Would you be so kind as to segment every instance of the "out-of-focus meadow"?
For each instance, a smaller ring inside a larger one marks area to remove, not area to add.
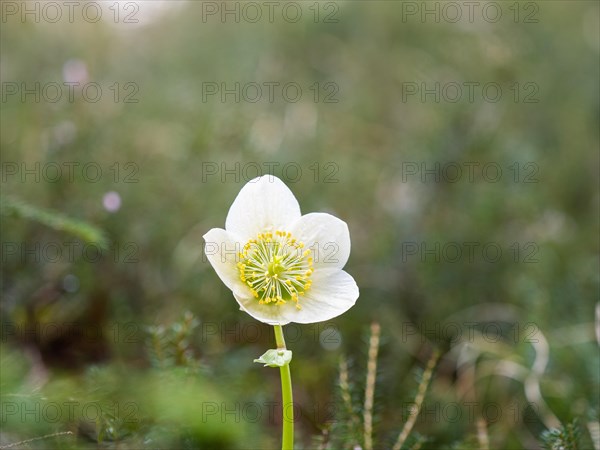
[[[424,367],[434,351],[442,353],[419,415],[403,448],[559,448],[594,448],[598,443],[599,364],[596,307],[599,280],[598,237],[599,3],[576,1],[526,2],[239,2],[58,2],[2,2],[0,73],[1,77],[2,241],[1,446],[28,440],[18,448],[278,448],[281,422],[279,372],[251,362],[274,344],[271,328],[244,314],[203,255],[203,233],[223,225],[229,206],[245,182],[267,172],[282,178],[298,198],[303,212],[328,211],[348,222],[353,249],[346,270],[354,276],[362,292],[356,305],[344,315],[326,323],[283,327],[292,352],[297,448],[392,448],[410,415]],[[381,326],[373,415],[373,442],[370,447],[363,419],[370,326],[373,321]]]

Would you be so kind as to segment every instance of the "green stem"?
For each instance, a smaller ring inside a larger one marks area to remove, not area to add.
[[[282,444],[282,450],[293,450],[294,444],[294,432],[293,401],[292,384],[289,363],[284,366],[280,367],[281,382],[282,388],[282,415],[283,421]],[[278,325],[274,325],[275,338],[278,350],[285,350],[286,348],[282,326]]]

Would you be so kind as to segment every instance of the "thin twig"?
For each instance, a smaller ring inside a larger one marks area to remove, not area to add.
[[[6,449],[18,446],[36,441],[45,439],[58,436],[67,435],[73,435],[74,433],[70,431],[65,431],[67,432],[59,432],[42,436],[21,441],[5,445],[0,446],[0,449]]]
[[[374,321],[371,325],[368,356],[367,375],[366,382],[364,406],[364,446],[365,450],[372,450],[373,446],[372,439],[372,431],[374,395],[375,387],[377,364],[377,360],[380,336],[380,325]]]
[[[420,412],[432,375],[440,354],[436,349],[432,355],[428,362],[417,391],[417,395],[415,399],[414,407],[410,410],[409,417],[391,450],[400,450],[405,442],[413,427]]]
[[[321,435],[322,439],[320,441],[318,445],[318,450],[326,450],[328,445],[329,437],[329,430],[327,429],[323,429]]]
[[[546,338],[540,329],[536,329],[535,339],[529,341],[534,348],[536,355],[530,373],[524,381],[524,387],[525,395],[530,403],[535,404],[538,408],[540,418],[548,429],[559,428],[561,424],[559,420],[545,401],[541,392],[540,381],[547,367],[549,360],[550,347]]]
[[[478,418],[476,423],[477,429],[477,437],[479,444],[479,448],[482,450],[489,450],[489,438],[486,421],[482,417]]]
[[[600,422],[594,422],[590,421],[587,425],[588,430],[592,440],[594,447],[595,450],[600,450]]]
[[[358,430],[360,426],[360,420],[358,416],[354,411],[351,395],[349,383],[348,364],[346,359],[342,358],[340,361],[340,366],[339,381],[343,403],[349,415],[351,424],[351,429]]]

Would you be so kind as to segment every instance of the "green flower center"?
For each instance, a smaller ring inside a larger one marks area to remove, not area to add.
[[[279,230],[274,232],[259,233],[256,239],[250,239],[239,254],[239,261],[237,265],[240,278],[250,289],[255,298],[262,304],[282,305],[291,300],[295,302],[297,308],[301,309],[298,298],[311,288],[312,282],[310,278],[313,272],[313,259],[310,255],[312,250],[303,250],[304,244],[292,237],[291,233]]]

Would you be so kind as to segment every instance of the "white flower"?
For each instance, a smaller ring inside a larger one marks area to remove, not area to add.
[[[353,306],[359,295],[359,290],[352,276],[342,270],[348,259],[351,245],[347,223],[327,213],[312,213],[302,216],[298,202],[292,193],[280,179],[269,174],[250,181],[242,189],[234,201],[226,218],[225,229],[214,228],[204,235],[206,255],[220,278],[233,293],[241,309],[260,321],[274,325],[283,325],[290,322],[311,323],[326,321],[343,313]]]

